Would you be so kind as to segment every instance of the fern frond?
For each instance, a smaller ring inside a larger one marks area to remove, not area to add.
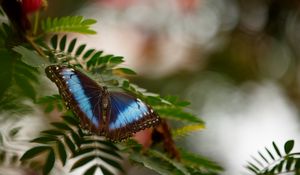
[[[92,19],[84,19],[84,17],[80,16],[66,16],[68,17],[63,17],[57,18],[59,17],[53,18],[51,18],[49,17],[41,22],[41,27],[43,31],[43,32],[47,33],[62,32],[74,32],[84,34],[96,34],[96,31],[91,29],[91,25],[95,24],[96,22],[96,20]]]
[[[292,150],[294,146],[294,140],[290,140],[285,143],[284,147],[285,153],[283,154],[278,147],[275,142],[272,142],[273,149],[276,154],[276,155],[270,151],[266,147],[266,154],[268,154],[268,156],[262,154],[262,152],[258,152],[260,158],[258,158],[252,157],[253,161],[249,162],[248,163],[246,167],[248,170],[257,175],[270,175],[270,174],[274,175],[295,172],[293,173],[298,173],[300,169],[300,153],[291,153]]]
[[[39,144],[37,146],[32,148],[26,152],[24,154],[20,160],[25,162],[31,159],[36,157],[42,153],[46,153],[47,155],[46,162],[43,169],[44,174],[48,174],[53,167],[56,160],[59,159],[63,167],[69,159],[76,159],[72,167],[71,166],[71,171],[80,167],[81,167],[90,162],[94,162],[94,166],[98,168],[102,171],[111,172],[109,171],[113,168],[123,172],[123,170],[120,164],[121,157],[118,152],[118,149],[115,145],[96,136],[85,135],[79,127],[79,123],[78,119],[72,116],[63,116],[63,122],[54,122],[50,124],[54,127],[51,129],[42,131],[40,137],[33,139],[31,142]],[[92,171],[90,168],[86,170],[86,174]],[[106,165],[109,164],[110,168]],[[100,161],[93,161],[98,160]]]
[[[168,158],[165,154],[158,151],[154,149],[150,149],[142,151],[141,145],[130,139],[124,146],[124,152],[128,154],[130,160],[158,173],[163,175],[172,174],[178,174],[182,175],[191,174],[216,174],[222,171],[224,169],[216,163],[196,154],[185,151],[182,149],[180,149],[181,161],[179,162],[173,159]],[[141,155],[141,151],[143,152]]]
[[[182,149],[179,149],[181,157],[181,161],[188,167],[192,174],[194,173],[197,174],[201,174],[204,172],[219,173],[224,170],[223,169],[223,168],[215,162],[210,160],[207,158],[196,154],[191,152],[186,151]]]
[[[23,127],[13,127],[13,128],[7,131],[0,132],[0,164],[1,168],[8,167],[12,169],[16,169],[20,172],[27,170],[33,170],[38,173],[41,168],[41,164],[38,162],[34,161],[33,164],[21,164],[19,160],[20,159],[19,150],[17,152],[14,146],[17,144],[20,144],[20,140],[16,139],[22,128]]]

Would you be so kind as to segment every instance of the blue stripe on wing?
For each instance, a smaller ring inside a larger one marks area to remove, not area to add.
[[[98,117],[94,116],[93,111],[93,109],[90,100],[91,97],[87,96],[80,81],[78,77],[72,70],[68,69],[63,69],[62,74],[63,78],[67,83],[67,85],[70,91],[73,95],[76,101],[82,112],[86,113],[85,114],[96,127],[100,126],[99,125]]]
[[[148,108],[146,104],[139,100],[133,97],[126,94],[116,92],[112,92],[110,97],[111,111],[111,116],[109,125],[109,129],[111,130],[121,128],[126,126],[127,125],[135,122],[150,114],[149,108]]]

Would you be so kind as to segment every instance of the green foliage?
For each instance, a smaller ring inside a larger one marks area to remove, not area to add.
[[[113,173],[109,170],[113,168],[120,171],[124,171],[120,165],[120,161],[122,158],[118,152],[119,149],[112,143],[108,141],[103,140],[103,138],[89,134],[85,134],[79,126],[79,122],[77,118],[68,115],[62,117],[64,121],[60,122],[54,122],[50,124],[54,127],[51,129],[42,131],[40,137],[33,139],[35,140],[30,141],[36,143],[39,145],[30,149],[22,156],[21,161],[26,161],[35,157],[42,153],[46,153],[46,158],[44,168],[43,170],[44,174],[48,174],[53,167],[56,160],[59,160],[64,167],[69,159],[74,159],[75,161],[73,165],[70,170],[72,171],[91,162],[95,163],[91,166],[96,168],[87,169],[85,173],[87,174],[94,171],[99,167],[103,172],[106,171]],[[107,164],[103,164],[105,161]],[[110,166],[109,169],[107,163]]]
[[[0,166],[3,167],[8,166],[9,168],[13,168],[21,170],[33,170],[37,172],[39,172],[40,167],[41,169],[41,165],[40,163],[35,161],[28,164],[24,163],[20,164],[19,160],[20,158],[19,154],[13,147],[16,143],[20,144],[20,140],[19,142],[16,137],[17,137],[22,128],[20,127],[12,127],[11,129],[6,132],[0,132]],[[8,165],[6,164],[9,163]]]
[[[0,105],[0,111],[5,111],[13,113],[17,113],[26,111],[30,111],[30,107],[23,103],[23,99],[28,98],[32,100],[36,100],[36,87],[39,81],[38,74],[38,70],[35,68],[21,61],[19,55],[11,51],[4,49],[0,49],[1,60],[0,61],[0,79],[1,83],[0,90]]]
[[[43,32],[47,33],[60,32],[74,32],[84,34],[96,34],[96,31],[90,29],[91,25],[95,24],[96,22],[96,20],[92,19],[84,19],[84,17],[80,16],[66,16],[68,17],[64,17],[58,18],[59,17],[53,18],[51,18],[49,17],[41,22],[41,27],[43,31]]]
[[[37,100],[37,104],[43,105],[45,107],[44,110],[45,113],[48,113],[54,110],[55,109],[59,109],[57,110],[63,112],[63,103],[60,95],[53,95],[51,96],[46,96],[42,97]]]
[[[185,151],[182,149],[180,149],[181,160],[180,163],[177,161],[168,157],[164,154],[159,151],[152,149],[146,150],[148,151],[143,151],[143,153],[141,156],[142,146],[138,144],[135,141],[131,140],[123,144],[125,153],[129,154],[129,159],[133,162],[144,166],[158,173],[163,175],[176,174],[180,175],[195,174],[202,174],[200,175],[209,174],[213,174],[221,172],[223,168],[216,164],[216,163],[196,154]]]
[[[253,173],[257,175],[272,175],[281,174],[292,173],[296,175],[300,174],[300,153],[296,152],[297,153],[292,153],[292,150],[294,146],[294,140],[288,140],[284,145],[284,153],[280,151],[280,150],[277,145],[273,142],[272,141],[273,151],[269,151],[271,150],[267,148],[265,148],[265,154],[258,152],[259,156],[259,158],[257,158],[253,157],[253,161],[252,162],[248,162],[247,169]]]
[[[34,67],[38,67],[47,63],[46,60],[35,52],[33,52],[33,51],[22,46],[16,46],[18,47],[14,47],[13,50],[21,55],[21,59],[25,64],[30,65]]]

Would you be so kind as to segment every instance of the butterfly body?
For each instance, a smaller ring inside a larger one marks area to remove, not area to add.
[[[105,136],[112,140],[118,141],[129,137],[134,133],[146,128],[157,125],[159,123],[160,119],[156,113],[152,109],[152,108],[140,100],[128,94],[120,92],[109,92],[107,88],[99,85],[89,77],[76,69],[58,65],[51,65],[46,68],[46,73],[49,79],[56,84],[62,97],[66,104],[67,108],[69,108],[80,118],[81,124],[84,128],[96,134]]]

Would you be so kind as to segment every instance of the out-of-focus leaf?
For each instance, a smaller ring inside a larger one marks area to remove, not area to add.
[[[187,125],[180,128],[176,129],[172,131],[172,135],[174,138],[179,137],[186,136],[186,135],[191,133],[197,131],[201,130],[205,128],[205,125],[203,124],[194,124],[190,125]]]
[[[197,117],[191,114],[186,112],[179,108],[167,107],[162,107],[160,108],[156,108],[155,110],[162,116],[167,118],[176,120],[181,121],[185,121],[195,123],[203,123],[201,124],[205,123]]]
[[[34,67],[41,67],[47,63],[45,59],[45,58],[42,57],[32,50],[30,50],[22,46],[16,46],[18,47],[14,47],[13,50],[21,55],[22,55],[22,61],[28,65],[30,65]]]
[[[165,164],[158,160],[154,159],[152,159],[149,157],[135,153],[131,153],[129,156],[129,159],[137,163],[143,164],[142,165],[145,167],[158,173],[162,175],[169,175],[174,173],[165,165]]]
[[[211,170],[218,172],[222,171],[224,169],[216,163],[206,158],[201,156],[194,153],[188,152],[182,149],[180,149],[180,153],[182,161],[183,162],[188,166],[191,166],[195,168]]]
[[[68,17],[54,18],[46,18],[48,19],[42,21],[41,26],[42,26],[42,30],[47,33],[60,32],[73,32],[85,34],[96,34],[96,31],[90,29],[91,25],[95,24],[96,22],[96,20],[92,19],[85,19],[81,16],[66,16]]]
[[[135,74],[137,73],[132,70],[128,68],[116,68],[113,70],[117,73],[125,74],[130,75],[137,75]]]

